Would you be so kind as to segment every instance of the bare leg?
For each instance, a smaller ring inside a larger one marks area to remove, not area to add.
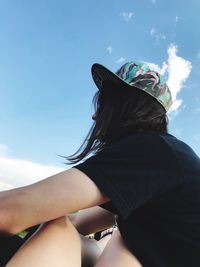
[[[19,249],[16,253],[7,264],[6,267],[49,267],[53,266],[62,267],[81,267],[81,243],[80,238],[78,233],[68,218],[64,217],[59,218],[54,220],[47,223]]]

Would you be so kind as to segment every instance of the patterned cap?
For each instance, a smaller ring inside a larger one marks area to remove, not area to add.
[[[100,91],[102,89],[105,81],[109,81],[114,83],[122,87],[126,86],[140,89],[153,97],[163,106],[166,112],[167,112],[172,104],[172,98],[171,93],[163,77],[158,72],[151,70],[149,66],[144,63],[128,62],[123,65],[116,73],[111,72],[111,71],[102,65],[95,63],[92,67],[92,74],[94,81]]]

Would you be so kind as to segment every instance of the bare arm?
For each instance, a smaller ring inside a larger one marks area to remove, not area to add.
[[[75,226],[79,233],[86,235],[97,232],[104,229],[112,227],[115,223],[114,216],[114,214],[100,207],[96,206],[97,207],[93,207],[82,210],[74,215],[70,215],[71,220],[74,226]]]
[[[51,220],[76,211],[79,210],[95,206],[105,203],[109,200],[98,188],[93,181],[80,171],[74,168],[72,168],[31,185],[6,191],[0,193],[0,231],[6,232],[14,234],[34,225],[46,222]]]

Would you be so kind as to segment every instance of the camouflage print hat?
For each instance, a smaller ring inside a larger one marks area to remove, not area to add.
[[[172,104],[172,98],[171,93],[164,79],[158,72],[151,70],[149,66],[144,63],[128,62],[123,65],[116,73],[111,72],[111,71],[102,65],[96,63],[92,65],[92,74],[94,81],[100,91],[103,87],[105,81],[109,81],[120,87],[129,86],[127,87],[137,88],[147,93],[156,99],[162,106],[165,110],[167,112]]]

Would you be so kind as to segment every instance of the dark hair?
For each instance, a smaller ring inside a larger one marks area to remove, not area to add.
[[[143,131],[153,131],[161,133],[166,133],[168,132],[167,128],[168,120],[166,113],[163,107],[151,96],[137,88],[130,88],[126,86],[125,88],[117,88],[117,86],[107,82],[102,90],[97,92],[94,96],[93,103],[96,115],[95,120],[86,137],[83,143],[77,151],[72,155],[65,158],[70,162],[67,164],[73,164],[79,162],[92,152],[97,153],[101,151],[106,147],[120,139],[130,134]]]

